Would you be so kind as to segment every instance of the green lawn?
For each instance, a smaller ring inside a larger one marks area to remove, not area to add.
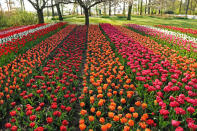
[[[197,29],[197,20],[189,19],[171,18],[162,18],[151,16],[132,16],[131,20],[129,21],[125,19],[127,18],[113,17],[108,18],[94,17],[90,17],[90,22],[91,24],[106,23],[110,23],[115,25],[119,25],[131,23],[135,24],[152,25],[159,25],[157,24],[167,25],[176,26],[186,28],[190,28]],[[69,22],[71,24],[84,24],[85,19],[84,18],[83,16],[65,16],[64,19],[64,21]],[[50,22],[53,20],[48,20],[46,21]]]

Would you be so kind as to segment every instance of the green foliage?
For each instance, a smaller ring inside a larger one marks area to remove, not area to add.
[[[103,16],[100,17],[102,18],[109,18],[111,17],[107,15],[103,15]]]
[[[16,26],[25,25],[36,24],[37,22],[37,18],[36,14],[29,12],[18,10],[16,10],[14,11],[2,13],[0,13],[0,23],[1,27],[7,27]]]
[[[174,14],[174,11],[166,11],[163,13],[168,14]]]

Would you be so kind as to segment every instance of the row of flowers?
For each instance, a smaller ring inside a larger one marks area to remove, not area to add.
[[[124,64],[127,72],[131,74],[129,75],[136,85],[136,89],[138,92],[139,96],[141,96],[148,105],[148,109],[156,114],[155,118],[157,121],[159,129],[169,129],[173,130],[174,128],[181,131],[184,129],[197,129],[197,125],[195,117],[196,111],[197,101],[196,97],[197,95],[196,91],[197,87],[197,78],[192,78],[190,74],[184,73],[175,66],[170,64],[171,63],[167,60],[162,59],[160,55],[155,54],[152,50],[150,50],[142,44],[129,37],[121,32],[111,25],[107,24],[101,24],[101,27],[111,40],[114,44],[114,46],[121,57],[125,58],[125,62]]]
[[[24,35],[27,35],[36,31],[42,30],[51,26],[55,24],[44,24],[41,26],[39,26],[32,29],[26,30],[20,33],[19,33],[6,37],[0,39],[0,44],[6,44],[6,42],[10,41],[14,41],[12,40],[19,38],[17,39],[21,39]]]
[[[21,28],[24,28],[31,25],[23,25],[21,26],[13,26],[8,28],[2,29],[0,29],[0,34],[6,34],[6,33],[14,31]]]
[[[33,74],[33,75],[27,84],[27,89],[20,93],[20,105],[16,105],[16,101],[11,103],[12,110],[9,114],[11,116],[9,120],[5,125],[5,127],[10,129],[13,131],[20,129],[39,131],[48,130],[56,130],[65,131],[69,128],[74,128],[72,127],[76,113],[76,106],[78,94],[78,90],[80,82],[80,72],[82,65],[82,59],[83,51],[85,47],[84,44],[86,41],[86,32],[87,28],[88,27],[84,26],[79,27],[73,32],[69,36],[57,50],[52,54],[50,59],[46,63],[46,65],[42,65],[39,69],[39,75]]]
[[[1,67],[0,68],[0,83],[1,81],[0,88],[0,109],[1,119],[3,119],[7,115],[6,112],[9,111],[10,103],[20,98],[19,94],[23,92],[23,90],[26,90],[26,84],[30,78],[33,72],[38,72],[37,68],[41,66],[43,62],[50,54],[60,43],[76,26],[77,25],[70,25],[68,26],[57,33],[38,44],[30,49],[25,53],[15,58],[15,60],[5,66]]]
[[[153,29],[157,31],[159,31],[166,34],[175,36],[176,37],[180,39],[181,38],[185,40],[191,41],[197,44],[197,38],[189,36],[183,33],[173,31],[169,31],[169,30],[156,27],[145,25],[142,26]]]
[[[138,42],[145,47],[146,47],[151,50],[156,54],[161,56],[162,59],[165,59],[169,61],[184,73],[184,72],[189,73],[190,73],[192,77],[196,77],[197,67],[197,63],[196,59],[191,58],[187,58],[185,55],[184,57],[180,56],[178,51],[172,49],[165,45],[160,44],[158,43],[146,36],[144,36],[140,34],[126,28],[121,26],[113,26],[115,27],[120,31],[122,32],[131,38],[136,42]]]
[[[12,41],[9,41],[0,45],[0,57],[4,55],[8,55],[8,54],[13,52],[17,53],[19,49],[24,47],[26,44],[26,43],[34,41],[48,33],[57,29],[65,25],[67,23],[65,23],[61,22],[63,23],[58,23],[50,26],[46,28],[44,28],[40,30],[38,30],[32,33],[30,33],[26,35],[25,35],[21,38],[12,39]]]
[[[32,29],[45,25],[47,24],[36,24],[38,25],[34,25],[22,27],[14,29],[13,29],[9,31],[4,34],[0,34],[0,39],[7,37],[9,37],[22,32]]]
[[[196,51],[197,53],[197,43],[195,43],[191,41],[185,40],[181,38],[177,37],[176,36],[167,34],[160,31],[143,26],[135,24],[128,24],[127,26],[130,28],[146,34],[147,35],[153,37],[154,39],[155,40],[162,43],[163,44],[165,44],[169,46],[169,47],[181,52],[184,57],[185,53],[188,57],[192,57],[197,58]]]
[[[146,109],[148,105],[142,102],[135,91],[135,87],[132,83],[133,80],[126,74],[124,66],[120,63],[120,58],[116,56],[114,52],[110,46],[110,42],[104,36],[97,25],[91,25],[88,30],[88,40],[86,58],[86,63],[84,69],[83,84],[83,88],[81,96],[79,97],[80,101],[80,108],[81,106],[79,125],[80,130],[100,130],[104,131],[111,130],[121,130],[128,131],[139,128],[139,130],[144,129],[148,131],[152,128],[156,126],[156,124],[152,118],[154,117],[154,113],[148,113]]]
[[[197,36],[197,30],[188,28],[183,28],[171,26],[163,25],[156,25],[156,27],[162,28],[166,29],[164,28],[169,29],[176,31],[183,32],[181,33],[194,34],[192,35]]]

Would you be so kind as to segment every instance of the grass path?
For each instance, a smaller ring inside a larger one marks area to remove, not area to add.
[[[90,24],[108,23],[115,25],[119,25],[131,23],[135,24],[148,25],[159,25],[157,24],[167,25],[176,26],[186,28],[190,28],[197,29],[197,20],[191,19],[187,19],[169,18],[161,18],[154,16],[132,16],[130,21],[126,20],[127,19],[123,17],[123,18],[113,16],[108,18],[96,17],[90,17]],[[83,24],[85,23],[85,19],[84,16],[64,16],[64,21],[69,22],[71,24]],[[48,19],[46,22],[55,22],[53,21]],[[56,19],[55,21],[57,21]]]

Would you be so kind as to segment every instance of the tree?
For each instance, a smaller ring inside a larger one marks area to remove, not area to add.
[[[141,16],[142,14],[142,10],[143,6],[142,8],[143,4],[143,0],[141,0],[140,13]]]
[[[46,6],[46,3],[50,0],[28,0],[36,10],[37,12],[38,19],[38,23],[44,23],[44,19],[43,10]]]
[[[89,26],[89,11],[91,8],[92,7],[96,5],[105,1],[107,0],[76,0],[81,7],[83,8],[85,16],[85,25]]]
[[[148,13],[150,16],[151,6],[151,0],[149,0],[148,7]]]
[[[62,8],[62,13],[60,8],[61,4],[65,4],[76,3],[76,1],[66,0],[54,0],[55,3],[53,5],[53,0],[51,2],[51,5],[49,6],[44,6],[47,7],[52,7],[52,16],[54,13],[53,7],[55,6],[56,7],[59,18],[60,21],[64,20],[63,19],[62,15],[63,11],[63,10]],[[62,7],[63,9],[63,6]]]
[[[124,17],[125,15],[126,6],[125,8],[126,5],[126,1],[123,1],[123,13]]]
[[[109,0],[109,16],[111,16],[111,6],[112,8],[111,0]]]
[[[187,0],[186,13],[185,13],[187,17],[189,6],[190,0]]]
[[[103,3],[104,9],[104,15],[106,15],[106,2]]]
[[[62,14],[60,8],[60,3],[59,2],[55,0],[55,5],[58,13],[59,19],[61,22],[63,19]]]
[[[131,13],[133,4],[133,0],[130,0],[129,2],[128,15],[127,20],[131,20]]]
[[[147,6],[147,0],[146,0],[145,10],[145,14],[146,16]]]
[[[22,12],[23,11],[25,10],[24,1],[25,0],[18,0],[20,4]]]
[[[54,11],[54,7],[52,6],[52,17],[56,16],[55,15]],[[54,5],[53,4],[53,0],[51,0],[51,5]]]
[[[0,10],[2,14],[3,12],[3,11],[1,3],[0,4]]]

